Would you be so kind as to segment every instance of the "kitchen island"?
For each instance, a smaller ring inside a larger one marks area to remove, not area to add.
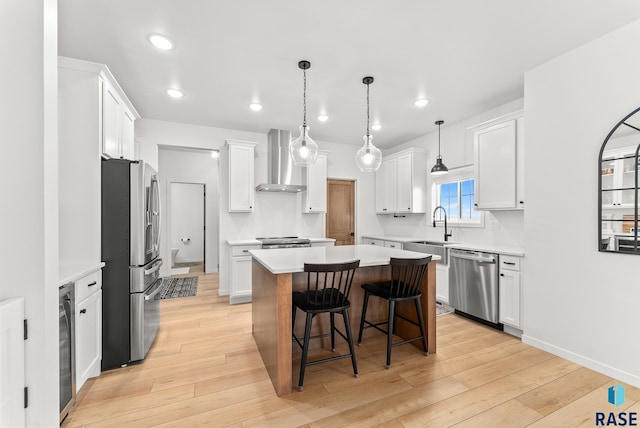
[[[382,247],[363,245],[348,246],[250,250],[252,257],[252,332],[264,363],[278,396],[290,393],[292,384],[292,290],[306,289],[307,276],[303,272],[305,263],[337,263],[360,259],[360,265],[355,275],[349,299],[351,303],[350,316],[353,335],[357,337],[361,316],[364,293],[359,284],[389,280],[391,276],[390,258],[423,258],[427,254]],[[426,327],[428,353],[436,353],[435,263],[431,262],[428,266],[422,285],[421,303]],[[381,299],[370,299],[366,318],[381,321],[387,319],[387,303]],[[396,327],[396,334],[404,339],[419,335],[418,328],[398,317]],[[416,320],[414,305],[410,304],[399,304],[397,311],[405,317]],[[318,317],[319,322],[314,323],[313,335],[329,331],[329,321]],[[310,345],[320,346],[323,340],[314,340]],[[364,336],[377,333],[371,329],[367,329]],[[303,328],[304,321],[296,323],[296,328]],[[414,345],[422,349],[421,341],[415,341]],[[434,261],[440,256],[433,256]]]

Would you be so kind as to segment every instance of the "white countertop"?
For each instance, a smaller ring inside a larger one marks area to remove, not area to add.
[[[366,234],[361,237],[367,238],[391,241],[395,241],[405,243],[424,241],[443,243],[446,247],[463,249],[477,251],[489,252],[507,255],[523,257],[525,253],[523,248],[503,246],[490,244],[477,244],[453,242],[450,241],[446,242],[442,240],[407,236],[385,235],[366,235]]]
[[[59,280],[58,285],[61,286],[67,283],[75,281],[92,273],[99,270],[105,266],[105,262],[98,262],[100,263],[88,264],[79,264],[63,265],[59,266]]]
[[[260,241],[256,239],[247,239],[243,240],[227,240],[228,245],[232,246],[255,245],[261,245]],[[335,239],[331,238],[316,238],[312,237],[306,238],[302,237],[305,239],[309,239],[311,243],[331,242],[335,242]]]
[[[384,265],[388,265],[391,257],[400,258],[422,258],[428,254],[376,246],[364,245],[349,245],[351,246],[318,247],[254,250],[249,251],[253,258],[274,274],[304,272],[304,263],[340,263],[360,259],[360,267]],[[433,255],[433,260],[439,260],[441,256]]]

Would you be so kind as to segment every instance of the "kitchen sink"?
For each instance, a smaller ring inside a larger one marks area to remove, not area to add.
[[[444,246],[445,242],[431,241],[418,241],[420,242],[403,243],[403,249],[405,250],[418,252],[430,254],[438,255],[442,258],[436,261],[437,264],[441,264],[448,265],[448,248]]]

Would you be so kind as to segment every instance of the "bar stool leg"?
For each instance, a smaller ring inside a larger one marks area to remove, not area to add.
[[[303,391],[303,385],[304,377],[307,361],[308,351],[311,329],[313,314],[311,313],[307,313],[306,320],[305,328],[305,332],[301,362],[300,371],[298,391]]]
[[[421,307],[421,303],[419,298],[416,298],[415,301],[416,310],[421,332],[422,338],[423,347],[424,351],[424,355],[429,355],[426,338],[425,326]]]
[[[343,309],[342,314],[344,319],[344,323],[348,340],[352,363],[354,373],[354,377],[358,378],[359,376],[355,355],[353,340],[350,323],[349,317],[347,309]]]
[[[358,346],[361,346],[362,337],[367,309],[369,296],[369,291],[365,290],[362,313],[358,337]]]
[[[296,317],[297,307],[294,305],[292,305],[292,335],[295,335],[295,329],[294,331],[295,325],[295,321]]]
[[[389,312],[388,319],[387,350],[386,369],[390,369],[391,352],[393,332],[395,323],[395,310],[396,302],[393,300],[389,300]]]
[[[335,352],[335,320],[334,316],[335,314],[334,312],[330,312],[330,318],[331,338],[331,346],[332,352]]]

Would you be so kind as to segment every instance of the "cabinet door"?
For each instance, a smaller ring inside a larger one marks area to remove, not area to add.
[[[385,241],[376,239],[368,238],[363,238],[362,240],[362,244],[364,245],[368,245],[385,246]]]
[[[305,205],[303,208],[303,212],[308,213],[321,213],[326,212],[327,186],[327,157],[319,154],[315,163],[306,169],[307,179],[306,181],[307,189],[303,198]]]
[[[514,327],[520,328],[520,272],[508,270],[500,270],[499,287],[499,320],[501,323],[510,325]]]
[[[132,114],[126,110],[123,110],[122,119],[122,134],[121,141],[122,139],[121,156],[125,159],[132,160],[136,160],[135,150],[134,127],[134,119]]]
[[[229,212],[252,212],[254,203],[254,147],[250,145],[238,144],[230,144],[228,145],[229,153]]]
[[[524,117],[521,117],[516,120],[516,190],[517,208],[524,209],[525,192],[524,175],[525,177],[524,166],[525,161],[524,159],[525,147],[524,136]]]
[[[78,391],[88,378],[100,375],[101,350],[102,342],[101,338],[102,332],[102,291],[100,289],[82,301],[76,304],[76,390]]]
[[[383,161],[380,168],[376,173],[376,213],[383,214],[390,214],[396,212],[397,207],[396,203],[397,183],[397,159],[388,159],[390,160]]]
[[[479,130],[474,133],[474,157],[476,173],[476,192],[475,197],[477,209],[512,209],[516,207],[516,123],[515,119],[492,126],[485,129]]]
[[[386,205],[387,202],[386,197],[386,176],[388,161],[383,161],[379,169],[376,173],[375,182],[375,199],[376,213],[380,214],[384,214],[388,213],[388,208]]]
[[[121,102],[119,98],[108,82],[103,81],[102,106],[102,152],[104,156],[111,158],[119,158],[121,154],[121,136],[120,125],[122,110]]]
[[[252,256],[237,256],[231,258],[231,278],[230,303],[242,303],[251,301],[252,287]]]
[[[413,186],[412,175],[413,177],[413,162],[412,155],[411,153],[401,156],[397,160],[397,186],[396,190],[397,208],[397,212],[412,212]]]
[[[403,247],[403,246],[401,242],[391,241],[384,241],[384,246],[388,248],[398,249],[402,249]]]
[[[443,303],[449,303],[449,270],[448,266],[444,265],[436,264],[436,301]]]

